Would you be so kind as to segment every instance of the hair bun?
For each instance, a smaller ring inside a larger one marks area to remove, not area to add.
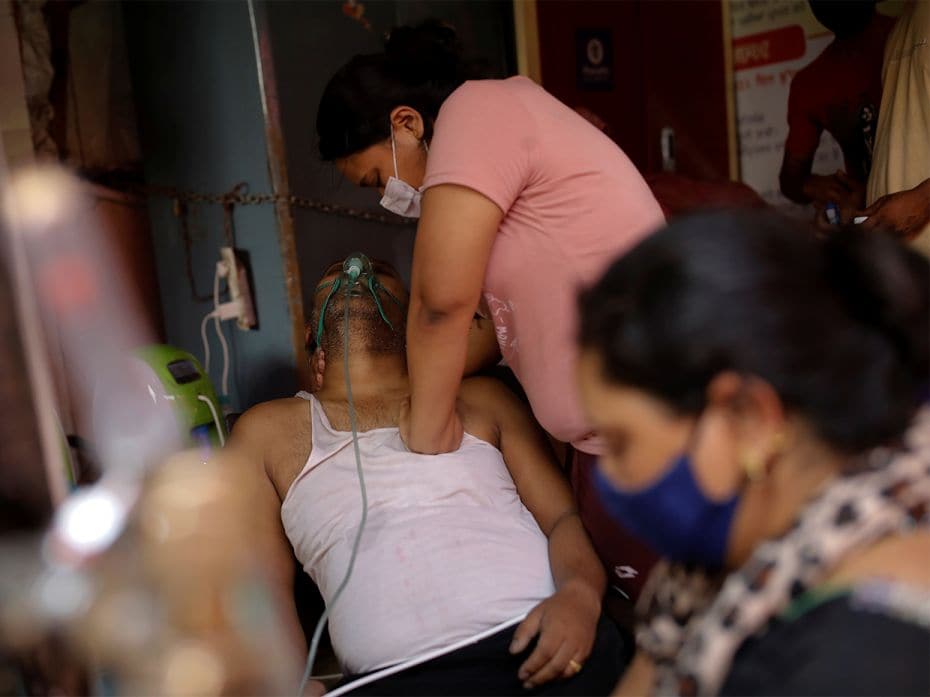
[[[887,236],[852,228],[837,232],[826,240],[824,248],[828,280],[842,298],[851,315],[864,324],[874,328],[889,340],[904,363],[920,382],[926,385],[930,369],[930,263],[920,254]]]
[[[385,49],[385,55],[400,79],[414,84],[429,81],[445,82],[459,80],[462,72],[461,61],[461,47],[455,28],[440,20],[430,19],[416,26],[403,26],[393,29],[388,36]]]

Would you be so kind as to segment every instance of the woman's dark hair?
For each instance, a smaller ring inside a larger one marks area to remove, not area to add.
[[[426,141],[431,139],[433,123],[444,100],[467,79],[478,76],[461,59],[460,45],[454,28],[436,20],[429,20],[415,27],[399,27],[392,30],[382,53],[355,56],[332,77],[324,90],[317,113],[317,130],[320,154],[324,161],[331,161],[360,151],[390,136],[390,112],[398,106],[405,105],[416,109],[424,119]]]
[[[696,414],[704,408],[707,385],[724,370],[756,376],[771,384],[787,407],[803,415],[825,441],[846,452],[858,452],[890,441],[902,434],[926,393],[930,360],[930,265],[924,257],[887,237],[857,229],[843,230],[821,241],[806,226],[772,214],[745,212],[708,214],[679,220],[648,238],[612,265],[603,278],[580,297],[580,343],[601,355],[606,379],[645,390],[683,413]]]

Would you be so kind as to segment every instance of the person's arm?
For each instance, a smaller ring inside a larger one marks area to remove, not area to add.
[[[805,190],[808,180],[811,176],[811,169],[813,161],[813,152],[808,156],[801,156],[791,155],[786,149],[779,175],[779,182],[781,191],[784,196],[795,203],[806,204],[811,202],[816,192],[811,190]]]
[[[236,422],[226,446],[242,463],[242,485],[248,489],[251,502],[251,511],[253,523],[269,528],[261,538],[264,543],[260,553],[285,630],[293,644],[295,653],[299,656],[306,655],[306,641],[298,620],[294,600],[294,576],[295,568],[292,551],[282,525],[280,516],[281,502],[266,471],[265,460],[266,444],[275,432],[276,413],[269,405],[260,405],[245,412]]]
[[[410,409],[401,419],[401,434],[410,451],[431,454],[453,451],[459,447],[463,434],[461,422],[455,410],[455,401],[466,364],[469,329],[477,307],[490,253],[503,213],[490,199],[471,189],[454,185],[439,185],[425,191],[415,244],[407,328],[407,353],[411,392]]]
[[[468,342],[465,365],[463,375],[467,377],[494,366],[501,360],[501,354],[493,321],[476,315],[472,320],[468,335]]]
[[[569,677],[575,673],[571,660],[583,665],[592,648],[606,585],[606,575],[578,515],[570,488],[554,461],[548,442],[526,407],[504,386],[492,379],[475,379],[468,382],[467,389],[480,395],[478,402],[481,408],[490,411],[498,423],[501,451],[521,499],[548,538],[550,565],[557,592],[532,610],[516,631],[510,650],[518,654],[538,635],[536,648],[519,669],[519,678],[527,684],[535,686],[559,677]]]
[[[913,188],[883,196],[870,205],[858,214],[869,217],[861,224],[864,229],[884,231],[904,240],[910,240],[917,236],[930,222],[930,177]]]
[[[800,204],[812,203],[821,209],[833,201],[840,209],[851,211],[862,205],[864,187],[842,171],[831,175],[812,175],[812,168],[823,130],[822,125],[812,113],[812,100],[816,101],[815,88],[811,83],[812,75],[802,70],[793,78],[789,94],[787,117],[788,123],[788,134],[785,141],[783,160],[779,176],[780,190],[786,198]]]
[[[811,162],[802,163],[788,158],[786,153],[780,176],[781,192],[790,200],[801,204],[812,203],[819,208],[825,207],[827,203],[834,203],[841,209],[853,210],[861,206],[864,189],[862,185],[843,171],[838,171],[832,175],[818,175],[810,173]]]
[[[818,123],[809,116],[809,90],[805,87],[806,71],[800,71],[793,79],[790,87],[787,112],[788,134],[785,141],[783,161],[779,177],[780,188],[784,196],[797,203],[804,204],[819,200],[818,184],[819,178],[811,180],[811,170],[822,131]]]

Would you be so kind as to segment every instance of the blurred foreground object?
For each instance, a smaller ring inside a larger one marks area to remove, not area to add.
[[[50,498],[56,510],[44,538],[0,536],[0,657],[12,656],[12,664],[55,672],[62,663],[86,671],[90,679],[110,694],[281,694],[292,690],[299,674],[299,658],[290,650],[264,577],[262,530],[252,522],[239,478],[244,472],[225,451],[206,461],[204,451],[182,451],[178,419],[168,400],[149,398],[145,376],[131,356],[138,347],[151,343],[132,289],[127,285],[78,181],[59,168],[27,169],[16,175],[2,193],[3,259],[0,293],[12,294],[17,320],[0,348],[14,359],[12,372],[0,372],[2,397],[22,399],[13,405],[24,424],[0,457],[4,478],[23,484],[20,489],[3,485],[4,500],[30,502],[32,531],[48,518]],[[53,335],[63,348],[76,404],[93,413],[92,440],[104,471],[99,483],[66,494],[47,357],[47,338]],[[51,675],[45,684],[70,692],[80,690],[80,680]]]

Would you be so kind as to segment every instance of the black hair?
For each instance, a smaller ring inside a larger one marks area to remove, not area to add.
[[[462,60],[460,45],[454,28],[437,20],[428,20],[415,27],[398,27],[391,31],[383,52],[356,56],[334,74],[324,90],[318,109],[316,125],[321,159],[331,161],[356,153],[390,136],[390,113],[395,107],[403,105],[416,109],[423,118],[427,143],[431,139],[433,124],[445,99],[467,79],[479,76]]]
[[[855,35],[864,30],[875,13],[876,0],[808,0],[812,12],[818,21],[837,36],[841,38]]]
[[[580,343],[601,355],[606,379],[643,390],[660,398],[680,413],[697,414],[704,408],[708,383],[721,371],[733,371],[767,380],[787,406],[805,418],[828,444],[850,454],[892,441],[903,433],[927,391],[930,362],[930,265],[924,257],[888,237],[855,229],[846,229],[820,241],[807,226],[771,213],[729,212],[682,218],[646,239],[612,265],[599,282],[580,297]]]

